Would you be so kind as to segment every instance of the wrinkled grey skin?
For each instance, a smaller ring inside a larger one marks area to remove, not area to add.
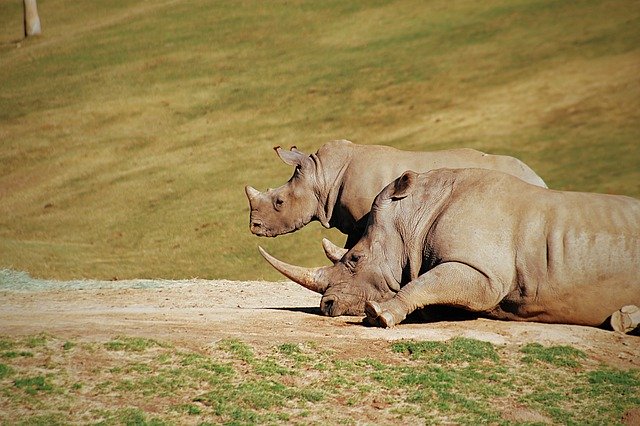
[[[294,148],[290,151],[275,147],[276,152],[284,162],[297,168],[290,180],[280,187],[261,193],[248,185],[245,189],[250,205],[250,229],[255,235],[272,237],[295,231],[316,219],[326,228],[334,227],[348,235],[346,247],[351,248],[362,235],[373,200],[380,190],[406,170],[422,172],[444,167],[451,168],[473,167],[498,170],[511,174],[535,185],[546,187],[542,179],[525,164],[513,157],[486,154],[472,149],[461,149],[427,152],[400,151],[391,147],[371,145],[358,145],[345,140],[328,142],[320,148],[316,154],[308,155]]]
[[[358,314],[365,310],[368,319],[379,326],[390,327],[401,322],[414,310],[432,305],[445,305],[482,313],[491,318],[598,326],[624,305],[640,305],[640,200],[622,196],[556,191],[534,186],[506,174],[480,169],[439,169],[421,175],[408,171],[389,185],[376,197],[365,236],[333,266],[312,269],[295,267],[278,261],[261,250],[274,267],[295,281],[300,282],[301,273],[307,273],[306,287],[323,294],[320,310],[327,315]]]

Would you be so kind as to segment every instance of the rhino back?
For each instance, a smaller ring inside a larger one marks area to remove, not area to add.
[[[465,148],[439,151],[423,152],[402,151],[388,146],[368,145],[360,145],[349,143],[352,154],[347,168],[343,176],[340,196],[337,201],[336,212],[342,212],[350,221],[357,222],[367,214],[376,195],[388,184],[408,169],[420,173],[442,168],[456,169],[463,168],[476,168],[496,170],[515,176],[529,183],[539,186],[545,187],[544,182],[525,164],[513,157],[485,154],[477,150]],[[339,156],[340,150],[334,145],[332,151]],[[345,149],[344,144],[341,149]]]
[[[555,191],[533,186],[505,174],[478,170],[452,171],[456,179],[437,217],[427,208],[423,227],[428,228],[425,240],[421,273],[442,262],[460,262],[471,266],[486,275],[503,292],[502,302],[488,315],[504,319],[600,325],[613,312],[630,303],[640,305],[640,200],[622,196]],[[403,211],[420,211],[420,205],[416,205]],[[413,203],[426,203],[417,198]],[[407,234],[402,240],[411,240]]]
[[[627,197],[610,195],[548,191],[550,196],[544,198],[547,214],[544,232],[545,240],[531,260],[525,258],[517,263],[519,280],[531,282],[530,287],[534,286],[536,281],[547,285],[539,286],[538,299],[543,302],[548,314],[567,321],[577,318],[589,319],[591,325],[599,325],[616,310],[631,302],[640,306],[640,201]],[[536,262],[544,268],[535,267]]]

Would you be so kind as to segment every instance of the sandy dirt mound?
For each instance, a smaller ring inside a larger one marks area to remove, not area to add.
[[[92,281],[72,281],[62,282],[33,280],[23,275],[9,277],[5,274],[0,283],[0,334],[12,336],[45,332],[57,336],[79,340],[95,340],[121,335],[148,337],[199,346],[228,338],[235,338],[255,345],[266,346],[288,342],[314,341],[330,347],[349,347],[355,355],[367,354],[375,343],[397,339],[446,340],[458,336],[473,338],[501,345],[517,345],[535,342],[547,345],[569,345],[589,352],[602,362],[622,368],[640,367],[640,337],[621,335],[611,331],[579,326],[509,322],[481,319],[402,324],[392,329],[380,329],[363,326],[361,317],[324,317],[319,312],[319,296],[291,282],[248,282],[197,280],[176,281],[140,280],[110,282]]]

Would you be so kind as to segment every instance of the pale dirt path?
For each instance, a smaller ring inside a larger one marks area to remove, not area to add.
[[[147,337],[197,347],[207,346],[221,339],[234,338],[262,348],[288,342],[314,342],[358,357],[377,352],[375,344],[397,339],[445,340],[458,336],[470,337],[500,345],[518,345],[535,342],[547,345],[569,345],[587,351],[597,360],[623,368],[640,368],[640,337],[619,335],[613,332],[588,327],[531,323],[504,322],[484,319],[404,324],[386,330],[362,326],[361,317],[344,317],[332,318],[321,316],[319,310],[319,296],[290,282],[249,282],[191,280],[187,281],[136,281],[100,282],[84,281],[71,284],[46,282],[31,290],[0,286],[0,335],[14,336],[44,332],[60,337],[82,341],[104,340],[119,335]]]

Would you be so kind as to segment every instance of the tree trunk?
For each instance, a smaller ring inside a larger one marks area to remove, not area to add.
[[[38,15],[37,6],[36,0],[23,0],[24,10],[24,33],[25,37],[33,36],[41,34],[41,27],[40,20]]]

